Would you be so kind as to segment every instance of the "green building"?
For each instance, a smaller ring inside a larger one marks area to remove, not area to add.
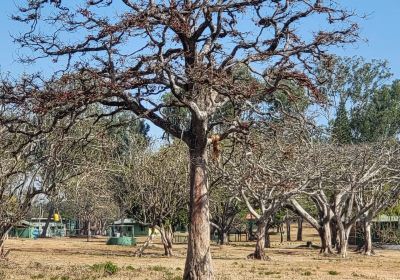
[[[40,237],[46,224],[47,218],[33,218],[28,221],[23,220],[12,228],[9,233],[9,237],[24,238],[35,238],[35,230],[37,234]],[[46,234],[46,237],[64,237],[66,233],[66,226],[62,223],[51,220],[49,223]]]
[[[134,237],[147,236],[151,233],[148,225],[135,221],[132,219],[122,219],[114,222],[109,226],[108,231],[110,237],[107,242],[108,245],[118,245],[131,246],[136,244],[136,238]]]
[[[19,224],[15,226],[10,230],[9,235],[10,237],[23,238],[34,238],[34,232],[35,228],[32,226],[30,222],[24,220],[19,223]]]

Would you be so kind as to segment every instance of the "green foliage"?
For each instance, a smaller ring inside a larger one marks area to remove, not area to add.
[[[159,272],[164,271],[164,272],[169,270],[167,269],[169,268],[159,265],[155,265],[157,266],[152,266],[147,269],[150,270]]]
[[[328,271],[328,274],[331,275],[339,275],[339,272],[335,271]]]
[[[118,266],[115,264],[109,261],[105,263],[100,263],[92,265],[91,268],[96,272],[100,273],[104,275],[112,275],[116,274],[118,270]]]
[[[392,75],[386,61],[378,60],[367,61],[360,57],[335,57],[320,67],[319,71],[319,75],[323,83],[320,89],[333,103],[339,102],[336,111],[336,118],[331,124],[332,138],[340,144],[346,144],[352,142],[372,142],[377,141],[383,138],[389,138],[395,136],[400,128],[400,82],[396,81],[391,85],[384,85]],[[349,110],[349,114],[345,111]]]
[[[341,100],[337,111],[336,118],[333,124],[332,133],[332,139],[339,144],[347,144],[351,143],[352,137],[351,133],[350,122],[347,113],[344,100]]]
[[[31,276],[31,279],[44,279],[45,277],[45,275],[43,274],[37,274],[39,275],[35,275]]]
[[[395,137],[400,129],[400,80],[398,80],[389,85],[384,86],[371,93],[367,100],[361,105],[352,110],[351,119],[351,127],[354,133],[355,142],[374,142],[384,138],[386,139]]]
[[[384,214],[390,216],[400,216],[400,201],[395,205],[393,205],[393,206],[389,208],[384,210],[381,214]]]

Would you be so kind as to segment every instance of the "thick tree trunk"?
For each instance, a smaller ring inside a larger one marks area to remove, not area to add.
[[[257,226],[256,239],[255,252],[249,255],[248,254],[248,258],[260,260],[266,260],[268,259],[265,254],[266,239],[268,235],[266,232],[267,232],[267,224],[263,221],[258,221]]]
[[[297,229],[297,239],[295,240],[299,241],[302,241],[303,239],[302,240],[303,226],[303,219],[302,217],[298,217],[297,222],[298,226]]]
[[[285,224],[286,222],[286,233],[287,241],[291,241],[291,232],[290,234],[291,228],[290,219],[286,219]]]
[[[364,254],[369,256],[373,254],[372,242],[371,227],[371,222],[369,221],[364,221]]]
[[[209,206],[207,168],[207,157],[206,153],[207,139],[206,137],[202,138],[195,138],[189,148],[190,150],[190,222],[187,254],[183,279],[188,280],[208,280],[213,279],[213,273],[210,248],[210,233]]]
[[[339,248],[338,252],[342,258],[346,258],[348,255],[348,240],[351,227],[345,228],[343,224],[339,222],[338,221],[339,244],[338,248]]]
[[[219,230],[218,232],[219,244],[222,245],[228,245],[229,243],[229,237],[227,232],[223,230]]]
[[[320,253],[327,255],[332,254],[333,254],[332,250],[331,235],[331,231],[329,222],[327,222],[319,229],[319,233],[321,241],[321,248]]]
[[[48,227],[50,223],[52,217],[54,213],[54,207],[51,207],[49,211],[49,213],[45,224],[42,230],[41,236],[39,237],[44,238],[47,236]]]
[[[164,255],[169,257],[173,255],[172,247],[173,241],[173,231],[171,226],[169,225],[165,227],[162,225],[159,230],[160,231],[161,239],[162,242],[164,247]]]
[[[330,223],[331,233],[331,240],[332,248],[336,248],[337,249],[338,244],[337,239],[338,235],[337,234],[338,230],[337,229],[337,223],[333,220],[332,219]]]

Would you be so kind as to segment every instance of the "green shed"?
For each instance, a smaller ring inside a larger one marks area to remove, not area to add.
[[[136,237],[143,236],[149,236],[149,226],[135,221],[131,219],[122,219],[114,222],[110,225],[108,230],[110,238],[107,241],[107,245],[116,245],[131,246],[136,244]]]
[[[24,220],[19,223],[19,224],[15,226],[10,230],[9,235],[10,237],[25,238],[34,238],[33,232],[35,229],[35,228],[32,224],[27,221]]]
[[[134,237],[143,236],[148,236],[150,232],[149,226],[145,224],[137,222],[132,219],[123,219],[113,222],[113,223],[110,227],[110,231],[111,235],[116,236],[114,235],[125,236],[136,236]]]

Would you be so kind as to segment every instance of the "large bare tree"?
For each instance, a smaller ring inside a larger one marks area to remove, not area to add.
[[[266,133],[260,133],[257,131],[253,137],[250,137],[251,144],[246,145],[247,148],[242,147],[230,161],[224,169],[226,181],[230,183],[231,187],[246,205],[248,210],[255,219],[257,224],[256,245],[254,253],[248,256],[257,259],[267,259],[264,250],[266,237],[268,234],[268,230],[272,225],[274,216],[292,196],[307,188],[314,178],[314,170],[307,164],[309,160],[308,155],[307,142],[302,138],[307,138],[302,129],[294,129],[297,125],[285,123],[274,124],[275,129],[268,129]],[[292,125],[292,129],[287,128]]]
[[[189,146],[190,160],[190,230],[184,279],[213,279],[213,271],[211,263],[207,171],[207,145],[212,142],[210,136],[218,128],[218,134],[213,141],[219,141],[234,133],[246,132],[251,124],[244,121],[258,120],[270,109],[265,103],[277,89],[285,86],[280,81],[291,80],[308,88],[315,98],[320,98],[315,86],[313,63],[327,58],[327,50],[333,46],[354,42],[357,38],[357,25],[352,21],[354,14],[343,9],[334,1],[311,0],[277,1],[268,0],[162,1],[102,0],[69,2],[40,0],[31,0],[21,6],[13,19],[28,25],[28,31],[16,37],[16,42],[31,49],[22,59],[27,62],[32,62],[40,58],[50,57],[60,70],[56,77],[69,86],[54,88],[43,83],[38,87],[30,87],[22,93],[27,98],[17,99],[33,103],[37,110],[44,113],[57,107],[57,117],[67,116],[61,112],[79,112],[89,103],[97,102],[110,107],[109,115],[128,109],[140,117],[147,119],[173,136],[181,139]],[[161,113],[166,107],[179,109],[183,107],[188,110],[190,127],[183,128]],[[263,86],[258,82],[251,83],[235,78],[234,71],[241,65],[246,65],[257,79],[262,80]],[[301,28],[311,19],[321,22],[308,30]],[[168,93],[174,98],[159,98]],[[228,106],[232,110],[220,110]],[[71,79],[76,85],[71,87]],[[87,83],[94,80],[98,83]]]
[[[317,175],[313,183],[301,193],[308,195],[315,204],[319,217],[315,218],[307,212],[298,200],[291,198],[290,202],[297,212],[305,218],[319,232],[321,239],[321,253],[332,253],[332,233],[338,233],[338,253],[343,257],[347,257],[349,234],[356,221],[362,221],[366,229],[366,253],[370,254],[371,247],[370,232],[370,224],[374,216],[381,210],[396,201],[399,196],[399,190],[397,173],[398,167],[398,147],[396,143],[384,143],[348,145],[339,146],[327,143],[314,143],[309,151],[315,160],[309,163],[314,166]],[[332,221],[336,225],[336,229],[331,228]]]

